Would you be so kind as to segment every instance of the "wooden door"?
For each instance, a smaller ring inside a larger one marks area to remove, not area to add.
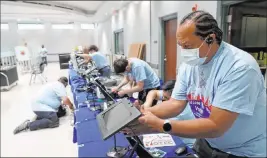
[[[177,48],[176,37],[177,23],[177,19],[170,19],[172,20],[165,21],[164,24],[164,31],[165,49],[164,68],[164,81],[167,81],[172,79],[176,79],[176,71],[177,53]]]

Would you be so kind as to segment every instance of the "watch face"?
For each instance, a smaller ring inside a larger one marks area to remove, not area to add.
[[[171,131],[171,124],[170,123],[166,123],[163,125],[163,129],[166,133],[167,132]]]

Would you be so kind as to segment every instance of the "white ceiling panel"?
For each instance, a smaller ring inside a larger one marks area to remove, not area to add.
[[[118,10],[126,5],[132,1],[26,1],[26,3],[21,1],[1,1],[1,21],[4,22],[13,21],[17,21],[19,18],[21,22],[26,21],[36,21],[38,18],[38,21],[43,21],[55,23],[56,22],[60,23],[61,22],[74,22],[95,23],[100,22],[105,20],[112,16],[114,10]]]
[[[9,5],[5,4],[1,4],[1,15],[4,14],[33,14],[43,13],[44,14],[63,14],[64,12],[57,10],[47,9],[37,8],[25,6]]]
[[[86,10],[92,10],[96,11],[100,6],[101,4],[105,2],[106,1],[49,1],[52,2],[56,2],[61,4],[65,4],[71,6],[72,6]]]

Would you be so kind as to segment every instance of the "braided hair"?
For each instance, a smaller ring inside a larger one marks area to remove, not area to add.
[[[222,30],[218,27],[218,23],[217,22],[211,14],[207,12],[199,10],[200,11],[195,11],[190,13],[183,18],[180,23],[180,25],[184,24],[187,20],[191,20],[195,23],[196,29],[195,33],[196,35],[201,37],[202,41],[203,40],[211,34],[215,33],[216,37],[217,44],[221,45],[223,33]]]

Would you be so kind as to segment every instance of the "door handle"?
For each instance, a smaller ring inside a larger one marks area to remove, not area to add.
[[[167,59],[166,53],[165,51],[164,60],[166,63]]]

